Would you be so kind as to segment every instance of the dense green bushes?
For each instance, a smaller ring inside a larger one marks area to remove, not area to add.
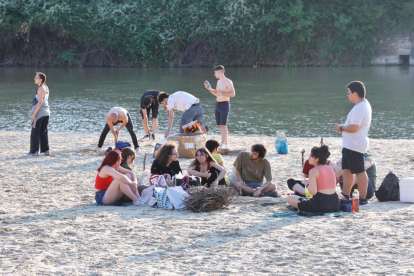
[[[238,66],[258,64],[271,65],[322,65],[363,64],[369,61],[377,48],[378,41],[392,33],[410,31],[414,30],[414,1],[392,0],[306,0],[235,0],[231,1],[217,0],[182,1],[164,0],[83,0],[1,0],[0,5],[0,51],[5,51],[12,46],[23,52],[32,46],[32,37],[46,28],[54,33],[54,37],[46,37],[58,41],[54,55],[50,55],[50,63],[70,64],[75,65],[83,62],[86,52],[92,54],[99,50],[116,60],[115,64],[133,66],[166,66],[189,46],[199,42],[211,49],[217,62]]]

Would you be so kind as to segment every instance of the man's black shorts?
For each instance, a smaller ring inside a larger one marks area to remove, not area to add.
[[[350,170],[352,174],[361,173],[365,171],[364,166],[364,155],[361,153],[344,148],[342,150],[342,168],[343,170],[347,169]]]

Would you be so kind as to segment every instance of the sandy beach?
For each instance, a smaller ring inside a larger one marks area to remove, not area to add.
[[[0,136],[1,167],[0,174],[0,275],[229,275],[305,274],[330,275],[356,274],[409,275],[414,274],[414,204],[395,202],[381,203],[374,199],[358,213],[353,213],[339,217],[312,217],[274,218],[272,213],[287,211],[285,197],[288,192],[286,181],[290,177],[299,178],[301,171],[301,150],[306,149],[305,158],[309,155],[310,148],[319,144],[320,138],[289,138],[289,155],[277,155],[274,146],[274,137],[230,135],[230,149],[249,149],[252,143],[262,142],[269,148],[268,158],[272,166],[272,175],[281,197],[277,198],[261,198],[235,197],[230,209],[199,214],[188,211],[174,211],[148,207],[136,207],[90,206],[94,201],[94,178],[104,153],[95,150],[99,133],[49,133],[52,156],[27,157],[30,138],[29,132],[9,132],[1,131]],[[378,187],[388,172],[393,171],[399,178],[414,177],[414,140],[398,140],[370,139],[370,152],[376,161],[378,172]],[[331,161],[341,158],[341,137],[323,139],[331,150]],[[150,170],[154,143],[149,141],[140,144],[142,153],[147,153],[146,170]],[[143,154],[139,154],[135,162],[134,171],[139,175],[143,170]],[[225,165],[230,168],[236,156],[224,156]],[[186,171],[191,159],[180,159],[181,167]],[[112,145],[112,137],[108,135],[104,148]],[[121,136],[130,138],[126,132]]]

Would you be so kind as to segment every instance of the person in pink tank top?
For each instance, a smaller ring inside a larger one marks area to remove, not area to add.
[[[327,164],[330,154],[328,146],[324,145],[320,147],[313,147],[309,159],[309,164],[314,166],[316,166],[309,171],[309,179],[303,179],[302,183],[307,186],[308,192],[314,196],[311,198],[305,198],[294,195],[287,196],[287,203],[292,206],[302,211],[313,212],[338,212],[340,209],[339,198],[336,192],[336,177],[333,168],[328,165]]]

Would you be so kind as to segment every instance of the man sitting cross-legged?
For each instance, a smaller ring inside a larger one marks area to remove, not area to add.
[[[265,158],[267,150],[263,144],[254,144],[251,148],[251,152],[241,152],[236,159],[234,163],[235,169],[235,174],[237,181],[234,186],[238,189],[241,190],[243,195],[254,196],[254,197],[265,196],[277,197],[276,185],[272,183],[272,178],[271,169],[269,161]],[[263,185],[263,179],[266,178],[266,182]]]

